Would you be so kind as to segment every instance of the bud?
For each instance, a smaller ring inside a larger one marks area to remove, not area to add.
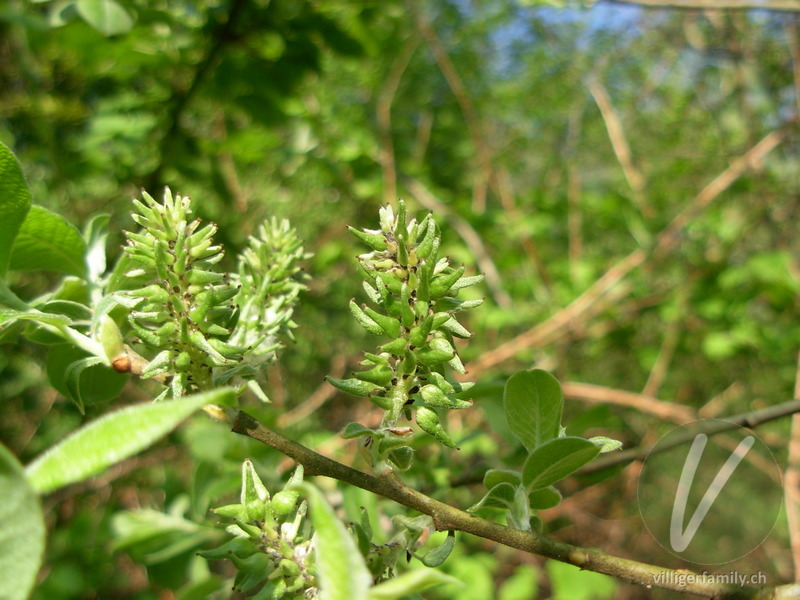
[[[336,379],[326,375],[325,380],[338,389],[352,395],[356,396],[365,397],[377,390],[382,389],[381,386],[375,384],[367,381],[354,378],[344,379]]]
[[[360,240],[369,246],[374,250],[380,252],[387,249],[387,242],[385,237],[380,231],[368,230],[361,231],[348,225],[348,230]]]
[[[451,448],[457,448],[455,444],[444,429],[440,422],[438,415],[433,411],[424,407],[420,407],[416,409],[416,420],[421,429],[433,436],[441,443]]]

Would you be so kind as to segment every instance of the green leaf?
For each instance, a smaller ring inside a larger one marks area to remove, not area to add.
[[[483,508],[497,508],[510,510],[513,505],[517,487],[520,487],[507,482],[501,482],[491,488],[483,498],[477,503],[469,508],[467,512],[475,512]]]
[[[449,584],[456,584],[464,588],[464,584],[457,579],[440,571],[433,569],[416,569],[381,583],[371,588],[367,596],[368,600],[392,600],[402,598],[436,585]]]
[[[359,553],[355,542],[318,489],[306,482],[288,489],[297,489],[308,499],[311,510],[311,519],[315,528],[318,575],[320,580],[320,600],[365,600],[373,577],[367,568],[363,556]]]
[[[33,205],[30,210],[17,235],[10,258],[9,268],[17,270],[46,270],[62,272],[82,277],[86,277],[86,267],[84,261],[84,256],[86,249],[85,243],[79,231],[62,217],[42,207]]]
[[[515,490],[515,494],[511,509],[507,517],[509,526],[522,531],[531,531],[531,511],[527,493],[522,486],[518,486]]]
[[[550,487],[534,490],[529,495],[529,504],[532,509],[541,510],[551,508],[559,504],[562,498],[560,493],[556,488]]]
[[[439,546],[421,557],[416,557],[427,567],[438,567],[448,558],[455,546],[455,530],[449,530],[445,541]]]
[[[11,309],[0,309],[0,326],[17,321],[31,321],[50,325],[61,326],[69,326],[72,322],[70,318],[60,314],[48,313],[44,313],[36,310],[24,311],[19,311]]]
[[[566,477],[596,457],[600,453],[600,448],[587,439],[576,437],[563,437],[544,443],[533,451],[523,465],[522,476],[524,486],[529,491],[545,488]]]
[[[0,279],[0,306],[2,306],[14,309],[18,311],[27,311],[31,309],[31,307],[12,292],[4,280]]]
[[[489,469],[484,476],[483,484],[487,489],[491,489],[501,482],[506,482],[515,486],[521,483],[521,473],[517,471],[502,469]]]
[[[58,344],[51,347],[45,363],[45,369],[51,385],[61,394],[75,403],[79,410],[83,413],[84,407],[105,402],[118,396],[129,378],[128,374],[120,374],[103,364],[101,357],[91,356],[70,344]]]
[[[344,430],[341,435],[345,439],[351,439],[362,436],[372,435],[375,433],[374,430],[365,427],[358,423],[352,422],[347,424]]]
[[[20,164],[8,147],[0,142],[0,278],[5,277],[15,239],[30,207],[30,193],[25,182]]]
[[[35,459],[26,469],[28,480],[36,491],[43,494],[98,474],[108,467],[133,455],[147,447],[169,432],[196,410],[209,403],[230,404],[235,400],[235,391],[231,388],[222,388],[163,403],[150,403],[131,406],[103,416],[80,429]]]
[[[539,369],[531,371],[520,371],[510,377],[506,384],[504,392],[504,406],[507,419],[512,431],[520,440],[528,451],[532,452],[536,447],[557,437],[561,421],[563,405],[563,393],[560,385],[554,377],[545,371]]]
[[[5,446],[0,443],[0,487],[3,499],[0,503],[0,597],[4,600],[25,600],[29,595],[34,585],[40,568],[45,546],[45,525],[40,500],[26,479],[23,467]]]
[[[118,3],[113,0],[78,0],[76,7],[79,14],[88,24],[106,36],[111,36],[126,33],[133,27],[133,19]]]

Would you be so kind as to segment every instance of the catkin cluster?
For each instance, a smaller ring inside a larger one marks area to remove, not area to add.
[[[360,430],[356,435],[370,435],[375,438],[376,460],[387,458],[398,466],[404,461],[396,450],[408,443],[396,438],[406,437],[408,432],[395,426],[402,414],[413,411],[419,427],[450,448],[456,445],[442,425],[439,415],[440,410],[468,408],[472,402],[458,397],[473,384],[450,382],[444,375],[446,365],[460,373],[465,372],[454,343],[454,337],[468,338],[472,336],[456,318],[458,312],[478,306],[484,299],[458,300],[458,290],[483,281],[483,275],[465,277],[465,266],[452,267],[446,257],[439,257],[441,236],[438,226],[430,214],[420,221],[406,222],[406,207],[401,199],[396,216],[390,205],[380,210],[380,230],[358,230],[350,227],[352,233],[371,248],[371,252],[358,256],[364,278],[363,287],[373,306],[351,302],[350,308],[357,322],[372,334],[389,336],[390,340],[380,346],[375,353],[365,353],[362,365],[366,368],[345,379],[327,378],[332,385],[350,394],[367,397],[385,411],[381,430]]]
[[[289,222],[273,220],[262,225],[238,260],[238,272],[228,274],[218,269],[224,250],[212,240],[218,228],[212,223],[203,225],[199,219],[190,220],[191,204],[188,197],[172,194],[167,188],[160,204],[144,191],[141,200],[134,200],[133,220],[142,228],[137,232],[127,232],[126,253],[138,266],[126,274],[137,281],[147,282],[143,287],[118,293],[118,301],[130,310],[127,318],[133,333],[154,354],[140,374],[144,377],[162,376],[171,383],[165,393],[178,397],[190,391],[207,390],[235,379],[246,382],[261,399],[267,399],[254,380],[262,363],[274,359],[279,345],[278,334],[290,336],[295,325],[291,318],[298,294],[305,288],[299,262],[308,257]]]

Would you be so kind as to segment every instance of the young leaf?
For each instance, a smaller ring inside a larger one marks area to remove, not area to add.
[[[561,437],[542,444],[529,455],[523,466],[522,473],[522,478],[525,488],[529,491],[545,488],[566,477],[595,458],[600,453],[600,448],[587,439],[576,437]]]
[[[517,471],[502,469],[491,469],[486,472],[483,482],[486,489],[491,489],[501,482],[506,482],[515,486],[521,483],[521,473]]]
[[[311,509],[311,518],[316,531],[316,560],[320,583],[320,600],[366,600],[372,577],[352,537],[317,488],[307,483],[303,483],[288,489],[297,489],[308,499]]]
[[[34,586],[43,556],[45,541],[45,525],[39,498],[26,479],[23,467],[5,446],[0,444],[0,487],[4,499],[0,504],[0,598],[7,600],[25,600]]]
[[[206,404],[231,404],[235,399],[235,391],[231,388],[221,388],[216,390],[167,402],[134,405],[103,416],[80,429],[35,459],[26,469],[26,475],[31,485],[40,495],[98,474],[108,467],[146,448],[173,429],[192,413]]]
[[[622,447],[622,442],[605,436],[596,436],[588,439],[600,448],[600,453],[605,453],[613,451],[618,449]]]
[[[86,247],[84,240],[79,231],[62,217],[39,206],[32,206],[20,228],[12,249],[9,265],[9,269],[20,270],[49,270],[63,272],[84,278],[86,274],[86,266],[84,262]]]
[[[544,443],[558,437],[563,407],[563,393],[560,385],[554,377],[545,371],[537,369],[530,371],[520,371],[510,377],[506,384],[504,394],[504,406],[507,419],[512,431],[520,440],[529,452]]]
[[[449,530],[445,541],[439,546],[422,557],[418,557],[426,567],[437,567],[444,563],[451,553],[455,545],[455,530]]]
[[[522,486],[518,486],[515,490],[515,494],[511,509],[507,516],[509,526],[522,531],[531,531],[531,511],[528,496],[525,490]]]
[[[542,510],[556,506],[561,501],[562,497],[559,491],[553,487],[548,487],[533,491],[529,495],[529,504],[532,509]]]
[[[381,583],[371,588],[367,596],[367,600],[393,600],[412,596],[415,593],[436,585],[447,584],[454,584],[464,587],[463,583],[453,577],[435,569],[416,569]]]
[[[469,508],[467,512],[474,512],[482,508],[497,508],[509,510],[512,508],[517,489],[520,485],[514,485],[508,482],[502,482],[493,486],[485,496],[477,503]]]
[[[0,142],[0,278],[4,277],[7,269],[15,239],[30,207],[30,193],[25,182],[20,164],[8,147]]]

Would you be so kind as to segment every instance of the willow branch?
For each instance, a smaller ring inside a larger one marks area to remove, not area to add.
[[[712,598],[728,600],[775,600],[796,597],[800,586],[794,585],[760,588],[720,583],[712,575],[695,573],[685,570],[674,570],[606,554],[598,550],[584,548],[553,540],[538,533],[516,530],[479,517],[441,502],[407,486],[393,472],[380,476],[373,476],[354,469],[320,454],[269,429],[247,414],[239,410],[232,426],[232,431],[259,441],[281,452],[304,466],[306,475],[326,476],[387,498],[433,518],[437,530],[454,530],[472,534],[529,553],[543,556],[650,588],[654,587]]]
[[[741,427],[754,428],[766,422],[800,412],[800,399],[796,399],[759,410],[719,419],[703,421],[698,427],[681,435],[674,435],[670,441],[658,444],[657,452],[662,452],[693,441],[698,434],[713,435]],[[581,469],[580,473],[594,473],[610,467],[646,458],[654,449],[656,445],[638,447],[608,455],[592,462]]]

